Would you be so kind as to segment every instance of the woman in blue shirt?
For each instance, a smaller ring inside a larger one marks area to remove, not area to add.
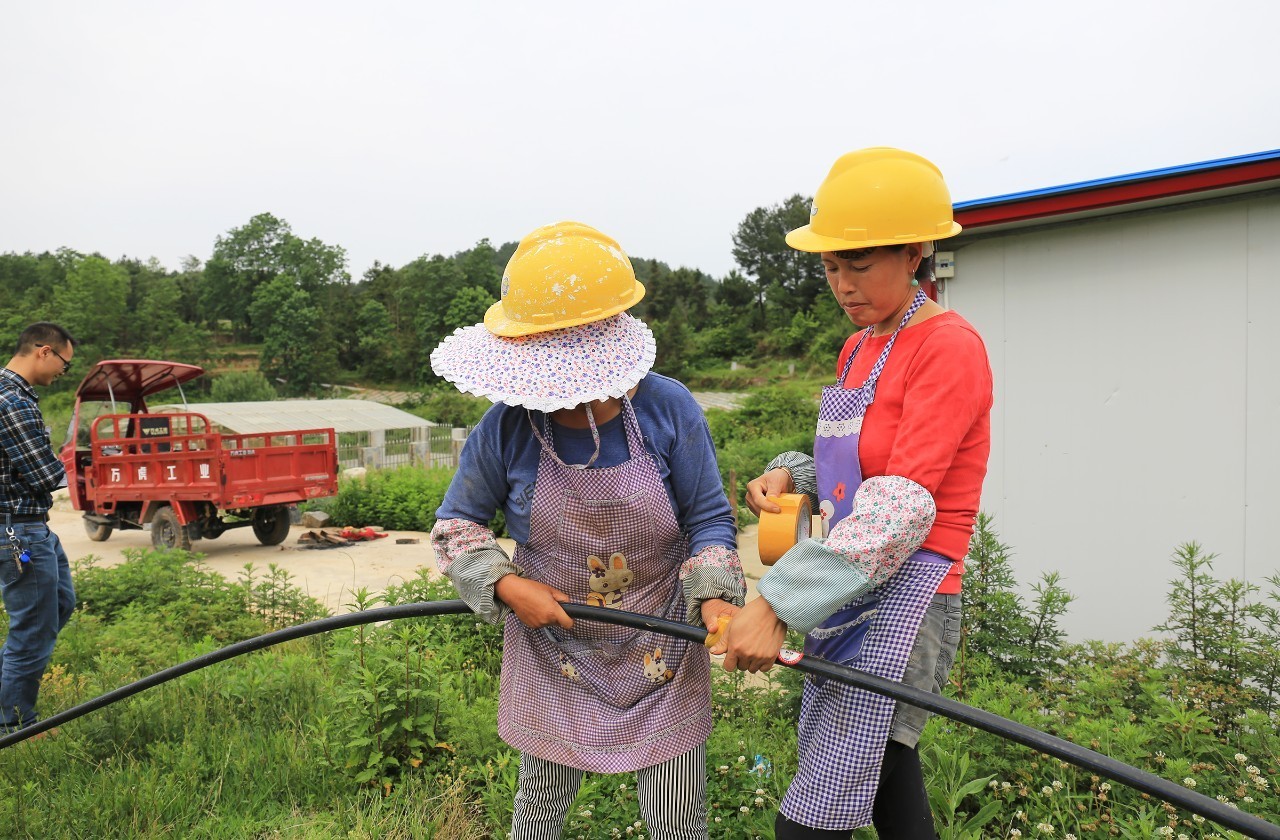
[[[558,839],[584,772],[636,772],[639,804],[653,838],[706,838],[705,743],[712,726],[708,651],[658,634],[593,622],[574,623],[559,604],[573,601],[712,626],[743,604],[745,591],[732,512],[721,485],[707,423],[685,386],[651,372],[655,343],[646,325],[624,312],[645,294],[618,243],[586,225],[567,222],[538,229],[523,239],[504,272],[501,300],[487,312],[484,323],[457,331],[432,353],[432,368],[461,389],[495,401],[465,444],[456,475],[439,510],[431,538],[439,566],[474,610],[488,621],[505,623],[498,734],[522,753],[511,838]],[[517,547],[511,558],[500,548],[487,524],[500,509]]]

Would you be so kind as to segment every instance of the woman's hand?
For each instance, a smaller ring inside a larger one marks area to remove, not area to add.
[[[725,671],[745,670],[751,672],[766,672],[774,665],[786,635],[786,625],[778,619],[772,608],[764,598],[757,597],[740,610],[727,630],[726,638],[720,643],[726,646]]]
[[[740,611],[739,607],[721,599],[708,599],[701,603],[701,615],[704,625],[712,636],[721,631],[721,619],[730,619]],[[725,637],[722,633],[718,639],[712,638],[711,643],[708,647],[711,654],[716,655],[724,653],[726,649],[726,642]]]
[[[549,585],[514,574],[507,574],[498,580],[495,589],[497,596],[514,611],[521,622],[532,629],[554,625],[569,629],[573,626],[573,620],[559,605],[570,600],[565,593]]]
[[[791,474],[787,469],[779,467],[769,471],[747,483],[746,502],[750,510],[758,516],[762,511],[772,513],[780,512],[781,508],[777,503],[767,497],[794,492],[795,487]]]

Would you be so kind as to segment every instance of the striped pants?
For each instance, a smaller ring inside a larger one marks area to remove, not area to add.
[[[636,771],[638,803],[653,840],[705,840],[707,835],[706,786],[706,748],[703,744],[664,763]],[[515,798],[511,840],[560,840],[568,812],[578,792],[585,771],[547,761],[522,753],[519,774],[519,788]]]

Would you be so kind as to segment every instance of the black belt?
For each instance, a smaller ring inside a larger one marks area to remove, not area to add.
[[[6,523],[18,524],[44,522],[48,522],[48,514],[10,514],[6,513],[0,515]]]

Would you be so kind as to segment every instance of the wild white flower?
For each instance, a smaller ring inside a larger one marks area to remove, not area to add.
[[[988,787],[994,790],[999,788],[999,782],[994,779],[988,783]]]
[[[1109,792],[1112,787],[1110,783],[1104,782],[1099,785],[1100,791],[1105,792]]]
[[[745,813],[749,813],[750,809],[748,806],[745,805],[740,807],[740,812]]]
[[[755,792],[757,796],[763,796],[765,793],[764,789],[760,788],[756,788]]]
[[[1245,769],[1249,775],[1254,776],[1259,775],[1260,771],[1258,767],[1253,765],[1248,765]]]
[[[1064,787],[1063,783],[1059,780],[1054,780],[1052,783],[1052,787],[1056,790],[1060,790]]]
[[[1041,793],[1046,796],[1051,796],[1053,793],[1053,788],[1047,785],[1042,787]]]
[[[1055,831],[1054,826],[1048,823],[1041,822],[1037,824],[1037,831],[1046,835],[1052,835]]]
[[[1237,753],[1234,757],[1238,763],[1244,763],[1248,760],[1247,756],[1241,753]]]
[[[1012,828],[1009,835],[1012,838],[1017,838],[1022,836],[1022,832],[1016,828]]]
[[[1183,786],[1190,788],[1196,788],[1196,782],[1194,778],[1188,777],[1183,779]]]
[[[738,763],[742,763],[746,761],[746,759],[745,755],[739,755],[737,759]]]
[[[754,804],[759,807],[762,807],[764,804],[764,799],[761,797],[756,797],[754,800]]]
[[[1001,783],[1001,790],[1009,790],[1011,787],[1011,783],[1006,781]]]

